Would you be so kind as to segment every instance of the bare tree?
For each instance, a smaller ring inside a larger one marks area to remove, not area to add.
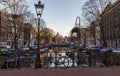
[[[94,22],[91,22],[90,26],[88,26],[89,31],[91,35],[89,36],[92,36],[94,40],[94,44],[96,47],[96,32],[97,34],[96,27],[96,21],[92,21]]]
[[[25,4],[25,0],[7,0],[4,4],[4,6],[9,7],[8,10],[10,13],[15,14],[20,14],[24,12],[26,12],[27,8],[27,5]]]
[[[36,24],[35,15],[32,13],[28,11],[28,12],[23,13],[22,15],[24,19],[25,22],[30,22],[34,24]]]
[[[25,0],[6,0],[6,2],[4,4],[5,7],[8,7],[7,10],[11,15],[12,20],[10,21],[13,23],[14,31],[14,35],[12,39],[14,43],[15,51],[17,49],[18,45],[18,41],[21,37],[22,39],[23,29],[23,24],[24,20],[23,15],[26,11],[27,9],[27,5],[25,4]]]
[[[44,28],[40,31],[42,31],[42,39],[46,41],[45,42],[46,44],[52,41],[53,36],[54,38],[55,33],[53,29],[49,28],[45,27],[47,28]]]
[[[107,44],[104,33],[105,29],[104,31],[104,23],[103,19],[102,14],[106,7],[108,3],[112,2],[112,0],[89,0],[84,4],[83,9],[83,14],[87,22],[88,21],[90,23],[94,21],[97,21],[97,27],[101,28],[100,29],[99,32],[100,38],[98,38],[103,46],[106,47],[107,47]],[[98,33],[93,30],[93,29],[90,31],[94,32],[94,34],[95,36],[95,32],[96,33]]]

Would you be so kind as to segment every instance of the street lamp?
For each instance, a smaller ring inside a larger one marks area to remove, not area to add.
[[[36,59],[35,68],[41,68],[42,67],[40,57],[40,18],[41,18],[44,6],[45,5],[40,3],[42,2],[39,0],[38,3],[39,4],[34,4],[36,9],[36,13],[38,18],[38,38],[37,36],[38,44],[37,55]]]

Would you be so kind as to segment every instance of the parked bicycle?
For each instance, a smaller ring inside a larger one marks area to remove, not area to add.
[[[47,68],[49,68],[53,63],[55,66],[56,67],[66,68],[69,67],[69,62],[70,58],[67,56],[63,56],[61,55],[62,53],[61,54],[56,52],[51,51],[53,50],[49,50],[47,51],[41,54],[43,55],[39,56],[41,57],[42,65],[42,67]]]
[[[35,58],[31,56],[20,56],[19,58],[11,59],[4,60],[6,61],[4,62],[2,67],[0,68],[7,68],[5,69],[14,68],[19,68],[30,67],[34,68]]]
[[[66,55],[70,58],[69,62],[71,63],[71,67],[80,66],[84,67],[88,67],[89,55],[85,53],[87,52],[83,51],[79,52],[75,51],[70,51],[72,52],[66,52]]]

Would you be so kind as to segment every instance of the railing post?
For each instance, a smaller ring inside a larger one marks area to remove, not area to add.
[[[92,66],[92,49],[87,50],[89,51],[89,57],[90,55],[89,59],[90,63],[89,62],[91,68]]]
[[[56,48],[55,51],[55,68],[57,68],[57,54],[58,48]]]
[[[72,54],[72,59],[73,63],[72,67],[75,67],[75,55],[73,51],[71,52]]]

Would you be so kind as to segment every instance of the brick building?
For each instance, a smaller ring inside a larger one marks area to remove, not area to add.
[[[12,31],[12,30],[11,26],[7,26],[11,24],[9,22],[11,21],[8,21],[9,16],[10,15],[5,12],[0,12],[0,45],[10,45],[10,41],[9,43],[10,38],[12,35],[10,31]]]
[[[0,45],[8,45],[14,47],[14,40],[15,34],[15,30],[14,27],[15,29],[13,19],[11,14],[8,13],[4,11],[2,12],[0,12]],[[23,37],[22,36],[24,35],[20,35],[20,36],[18,40],[18,44],[19,46],[17,47],[23,46]],[[17,28],[16,28],[17,30],[19,29]],[[21,31],[22,31],[22,30],[21,29]]]
[[[105,37],[107,41],[107,45],[110,47],[120,47],[120,0],[117,0],[116,2],[112,4],[110,3],[107,5],[102,15],[103,16],[105,28],[104,27],[105,31],[104,34],[105,32]]]
[[[24,41],[24,45],[31,46],[29,45],[34,44],[34,29],[35,29],[31,23],[24,23],[23,30],[24,38],[23,36],[24,40],[23,38]]]

